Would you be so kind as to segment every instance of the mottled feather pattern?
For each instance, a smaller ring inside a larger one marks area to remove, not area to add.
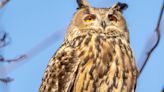
[[[82,45],[88,45],[86,46],[82,46],[81,50],[79,52],[80,56],[78,57],[83,60],[79,68],[79,69],[75,82],[76,87],[75,85],[73,92],[122,92],[120,91],[127,92],[132,92],[133,89],[134,91],[134,84],[135,86],[138,71],[135,65],[134,58],[128,43],[126,39],[120,37],[114,36],[113,37],[107,36],[103,34],[93,34],[83,39],[85,39]],[[91,43],[86,43],[89,42]],[[83,55],[80,54],[82,53]]]
[[[113,36],[105,34],[88,33],[86,36],[79,36],[74,39],[70,42],[64,43],[58,51],[50,61],[44,77],[42,87],[44,87],[45,88],[40,88],[40,92],[122,92],[132,92],[133,89],[134,91],[134,86],[136,82],[137,72],[138,74],[137,69],[135,65],[134,58],[130,48],[129,44],[125,38],[121,38],[120,36]]]

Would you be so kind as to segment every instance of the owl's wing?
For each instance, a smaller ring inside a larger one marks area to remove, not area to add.
[[[75,55],[76,55],[74,51],[75,51],[74,49],[69,46],[66,46],[66,44],[63,44],[58,50],[55,54],[51,59],[49,62],[49,63],[45,72],[44,76],[42,80],[42,83],[40,87],[39,92],[68,92],[70,91],[72,86],[73,86],[73,82],[74,82],[77,70],[78,69],[79,61],[76,57]]]

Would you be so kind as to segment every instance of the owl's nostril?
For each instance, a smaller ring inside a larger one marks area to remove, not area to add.
[[[103,21],[102,20],[101,25],[103,28],[104,30],[106,27],[106,23],[107,22]]]

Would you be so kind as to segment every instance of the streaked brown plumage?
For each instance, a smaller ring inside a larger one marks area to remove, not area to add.
[[[79,8],[76,13],[68,29],[66,37],[64,42],[58,50],[51,59],[48,65],[42,81],[41,88],[40,86],[39,92],[134,92],[138,72],[136,67],[134,58],[129,42],[129,36],[127,28],[126,23],[121,13],[122,9],[124,9],[125,4],[118,3],[118,4],[112,6],[112,8],[91,8],[86,1],[82,0],[78,0]]]

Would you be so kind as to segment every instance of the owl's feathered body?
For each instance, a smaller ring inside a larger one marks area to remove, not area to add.
[[[79,10],[78,10],[74,17],[74,18],[70,25],[64,42],[62,45],[51,59],[48,65],[45,73],[43,79],[39,92],[134,92],[138,72],[135,63],[133,54],[131,48],[130,48],[128,32],[126,26],[126,24],[122,16],[118,16],[118,19],[120,19],[120,22],[116,22],[119,24],[110,23],[105,25],[101,22],[99,25],[97,22],[89,24],[82,24],[82,20],[77,17],[82,17],[83,15],[92,13],[97,15],[101,20],[106,21],[106,12],[103,11],[109,11],[109,9],[99,9],[93,8],[90,10],[84,8]],[[115,14],[119,15],[122,14],[118,12]],[[120,24],[125,25],[120,27]],[[99,21],[99,19],[96,20]]]

